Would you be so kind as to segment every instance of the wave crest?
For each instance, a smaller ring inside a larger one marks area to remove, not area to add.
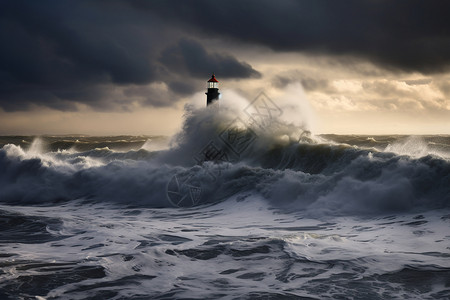
[[[428,155],[418,158],[342,144],[331,143],[322,138],[313,136],[304,128],[276,119],[262,126],[244,121],[242,114],[226,108],[219,110],[205,109],[187,112],[183,130],[173,138],[170,149],[147,150],[143,149],[121,151],[94,147],[85,151],[68,150],[46,151],[46,146],[38,139],[28,151],[10,143],[0,148],[0,202],[15,204],[35,203],[42,204],[58,201],[84,200],[152,207],[189,206],[226,201],[234,202],[257,197],[276,207],[298,210],[317,215],[378,214],[401,211],[424,210],[450,207],[450,164],[446,159]],[[237,135],[245,133],[237,144],[230,140],[233,134]]]

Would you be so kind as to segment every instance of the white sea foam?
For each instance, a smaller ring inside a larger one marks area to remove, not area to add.
[[[450,159],[450,153],[430,148],[429,144],[433,145],[433,143],[429,143],[424,140],[424,138],[417,136],[411,136],[406,139],[402,141],[398,141],[392,144],[389,144],[384,151],[389,152],[393,152],[400,155],[406,155],[417,158],[422,157],[429,155],[432,155],[448,159]]]
[[[8,258],[8,265],[15,266],[2,275],[0,283],[11,282],[21,276],[30,280],[28,284],[22,284],[22,292],[43,297],[71,298],[106,297],[104,285],[118,297],[160,297],[171,294],[175,298],[213,298],[222,293],[230,298],[254,295],[300,296],[333,298],[345,291],[356,298],[362,295],[377,296],[382,285],[385,297],[392,299],[418,296],[434,299],[446,291],[445,283],[450,267],[446,248],[449,241],[447,231],[449,223],[444,211],[434,211],[419,215],[406,214],[363,219],[348,217],[331,217],[325,221],[305,218],[297,212],[289,213],[275,210],[257,196],[250,196],[243,200],[233,198],[226,203],[192,209],[166,209],[126,208],[107,205],[76,202],[64,206],[40,207],[21,206],[14,208],[0,205],[0,212],[7,210],[47,222],[61,220],[61,225],[52,225],[50,231],[54,239],[46,242],[3,244],[4,253],[20,254],[20,259]],[[53,279],[57,285],[49,289],[45,285],[33,290],[33,276],[45,275],[50,277],[57,272],[62,276],[67,272],[73,272],[72,279]],[[77,271],[80,267],[106,270],[104,277],[89,274],[85,271]],[[73,281],[78,276],[86,276],[82,282]],[[16,227],[25,234],[32,234],[25,228]],[[11,284],[3,290],[10,291]]]

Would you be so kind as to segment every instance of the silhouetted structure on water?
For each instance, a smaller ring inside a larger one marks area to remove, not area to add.
[[[207,89],[207,93],[205,93],[207,96],[207,106],[208,106],[218,100],[219,98],[220,93],[219,92],[218,85],[219,81],[216,79],[214,74],[212,74],[212,76],[207,82],[208,84]]]

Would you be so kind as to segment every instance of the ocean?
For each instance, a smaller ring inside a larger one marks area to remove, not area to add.
[[[186,112],[183,128],[174,137],[154,136],[0,136],[0,299],[450,299],[450,135],[409,136],[403,135],[314,135],[305,129],[274,120],[249,120],[219,111],[203,110]]]

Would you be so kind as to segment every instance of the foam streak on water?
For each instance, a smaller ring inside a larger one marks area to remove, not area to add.
[[[340,295],[358,298],[366,294],[367,299],[442,298],[450,295],[449,234],[450,216],[438,211],[417,215],[406,214],[365,219],[345,217],[331,218],[326,221],[306,218],[296,213],[287,214],[270,208],[257,199],[248,199],[242,202],[231,199],[226,203],[194,209],[124,209],[119,207],[87,204],[79,202],[49,207],[1,207],[2,230],[9,223],[9,241],[2,234],[2,290],[5,295],[15,295],[25,298],[37,295],[52,299],[69,297],[74,299],[135,297],[164,298],[207,298],[226,297],[231,299],[259,297],[298,296],[326,299],[332,299]]]

